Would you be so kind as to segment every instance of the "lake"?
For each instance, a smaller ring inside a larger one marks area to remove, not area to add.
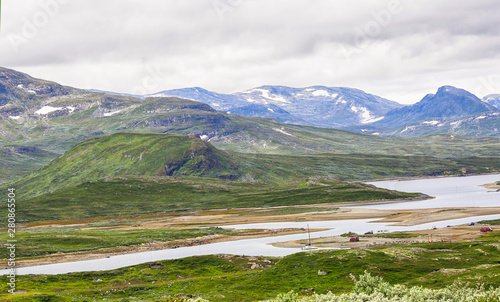
[[[170,259],[177,259],[192,256],[216,254],[231,254],[255,256],[286,256],[302,250],[294,248],[277,248],[270,245],[271,243],[308,238],[306,234],[289,235],[216,243],[204,245],[115,256],[101,259],[45,265],[32,267],[19,268],[17,274],[61,274],[73,272],[110,270],[148,262]],[[500,181],[500,174],[496,175],[488,175],[426,179],[405,181],[382,181],[370,183],[379,187],[409,192],[420,192],[436,197],[429,200],[359,206],[376,209],[414,209],[448,207],[500,207],[500,193],[480,186],[481,185]],[[224,226],[228,228],[247,229],[304,228],[309,224],[310,228],[320,228],[329,230],[311,233],[311,238],[339,235],[350,231],[360,233],[372,230],[404,231],[429,229],[433,227],[445,227],[449,225],[458,225],[485,219],[499,219],[500,215],[487,215],[467,218],[455,219],[410,226],[395,226],[390,223],[373,222],[373,219],[296,222],[281,222]],[[2,270],[0,274],[4,275],[8,271]]]

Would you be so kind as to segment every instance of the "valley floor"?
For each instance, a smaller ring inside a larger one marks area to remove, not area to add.
[[[446,208],[406,210],[378,210],[362,208],[348,208],[354,204],[344,203],[340,208],[338,204],[328,204],[267,208],[197,211],[181,216],[177,214],[145,215],[133,217],[115,217],[111,223],[108,218],[103,218],[101,222],[95,218],[90,221],[63,221],[39,223],[34,223],[26,226],[20,231],[29,232],[52,232],[56,235],[58,228],[62,229],[70,227],[85,231],[104,231],[108,232],[158,230],[192,230],[202,227],[215,227],[240,224],[279,222],[289,222],[364,219],[372,219],[378,222],[392,222],[396,225],[410,226],[425,223],[452,219],[494,214],[500,214],[500,207],[480,208]],[[146,243],[110,247],[84,251],[57,253],[33,257],[24,257],[18,260],[19,267],[94,259],[140,252],[206,244],[218,242],[301,233],[305,233],[306,229],[281,229],[277,230],[254,230],[242,231],[232,234],[216,234],[165,241],[154,241]],[[410,241],[426,242],[430,240],[432,233],[434,240],[458,241],[473,240],[481,235],[477,226],[473,226],[411,232],[417,235],[397,241]],[[389,244],[394,241],[383,237],[373,236],[361,237],[359,242],[351,243],[348,237],[334,236],[334,237],[314,239],[312,243],[325,248],[367,247],[383,244]],[[281,247],[302,247],[306,242],[298,241],[275,244]],[[1,261],[1,266],[6,265],[5,261]],[[312,232],[320,230],[311,229]]]

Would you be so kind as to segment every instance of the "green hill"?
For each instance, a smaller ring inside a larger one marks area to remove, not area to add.
[[[76,186],[82,183],[102,179],[129,175],[150,176],[177,176],[186,175],[226,179],[235,179],[239,177],[240,173],[228,154],[218,150],[209,144],[194,136],[155,134],[141,134],[119,133],[113,135],[93,138],[79,144],[52,162],[47,166],[15,183],[13,186],[17,188],[21,196],[32,196]]]
[[[18,211],[20,221],[54,220],[89,217],[210,209],[254,207],[287,206],[348,201],[381,200],[415,198],[421,195],[389,191],[362,184],[349,183],[344,180],[371,179],[398,176],[429,175],[436,173],[451,175],[455,174],[500,171],[500,158],[472,158],[457,160],[412,156],[383,156],[356,154],[277,155],[267,154],[249,154],[221,151],[196,136],[190,135],[119,133],[108,136],[95,137],[77,145],[41,169],[8,186],[15,187],[18,198],[22,203]]]
[[[339,180],[366,180],[393,177],[404,177],[426,175],[460,175],[474,173],[488,173],[500,171],[500,157],[474,157],[458,159],[449,159],[426,156],[412,156],[353,154],[327,154],[293,155],[253,154],[219,150],[207,142],[193,135],[119,133],[108,136],[95,137],[78,144],[43,168],[9,185],[16,188],[19,197],[29,198],[74,187],[86,183],[120,177],[135,176],[139,177],[190,176],[208,178],[283,185],[320,177]],[[15,150],[31,150],[30,154],[43,162],[54,155],[35,148],[22,147]]]
[[[355,175],[360,178],[381,175],[387,176],[387,164],[392,163],[394,167],[404,165],[401,171],[395,168],[394,173],[405,173],[409,170],[418,168],[421,173],[427,168],[420,168],[421,160],[414,162],[404,157],[380,157],[325,155],[295,156],[255,155],[221,151],[197,137],[167,134],[151,134],[119,133],[108,136],[95,137],[77,145],[41,169],[8,186],[16,188],[18,200],[22,201],[17,212],[21,221],[48,220],[193,210],[229,208],[284,206],[351,201],[415,198],[421,195],[403,193],[380,189],[371,186],[341,181]],[[445,166],[445,161],[426,159],[431,164]],[[433,166],[427,171],[433,171],[437,167]]]
[[[41,168],[50,162],[57,154],[33,147],[18,145],[8,145],[0,148],[0,175],[3,175],[0,179],[0,185],[10,182],[18,178],[29,174],[32,170]]]

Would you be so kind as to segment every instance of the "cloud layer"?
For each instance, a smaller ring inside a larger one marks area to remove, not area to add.
[[[234,92],[266,84],[299,87],[314,85],[355,87],[403,103],[414,103],[444,84],[461,87],[481,96],[500,92],[500,18],[500,4],[494,0],[467,1],[463,0],[362,0],[358,1],[316,0],[188,0],[143,1],[61,0],[7,0],[2,3],[2,32],[0,38],[0,65],[72,86],[133,93],[197,86],[220,92]]]

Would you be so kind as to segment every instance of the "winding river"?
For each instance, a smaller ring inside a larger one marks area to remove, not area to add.
[[[281,248],[273,247],[270,243],[304,239],[304,234],[289,235],[215,243],[205,245],[114,256],[101,259],[18,268],[16,274],[62,274],[74,272],[110,270],[143,263],[171,259],[177,259],[192,256],[216,254],[231,254],[255,256],[284,256],[302,251],[295,248]],[[420,192],[435,197],[431,200],[358,206],[375,209],[416,209],[446,207],[500,207],[500,192],[482,187],[481,185],[500,181],[500,174],[462,177],[455,177],[402,181],[386,181],[372,182],[371,184],[384,188],[408,192]],[[339,235],[350,231],[361,233],[371,230],[403,231],[428,229],[434,226],[439,227],[444,227],[448,225],[457,225],[485,219],[499,219],[500,215],[487,215],[435,222],[411,226],[395,226],[388,223],[373,222],[373,219],[297,222],[285,222],[250,224],[226,226],[226,228],[249,229],[302,228],[308,224],[312,228],[320,228],[329,230],[311,233],[311,238]],[[0,275],[5,275],[8,271],[0,269]]]

